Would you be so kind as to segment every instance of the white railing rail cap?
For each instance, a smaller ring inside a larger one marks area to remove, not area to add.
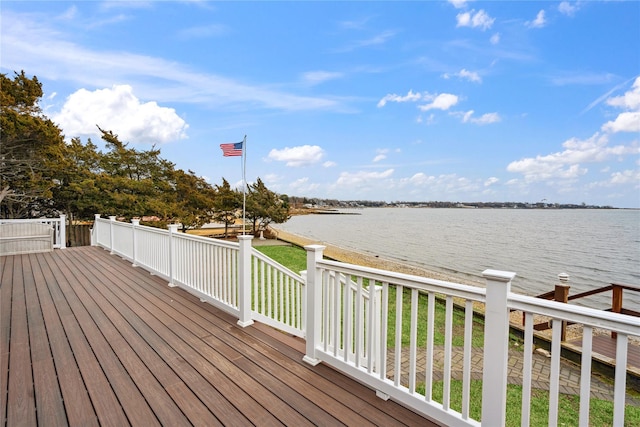
[[[318,261],[318,266],[323,267],[328,267],[343,272],[354,275],[363,275],[368,278],[387,283],[412,287],[426,291],[435,291],[480,301],[484,300],[486,293],[485,287],[474,286],[450,282],[413,275],[351,264],[344,263],[328,260]]]
[[[554,318],[563,320],[567,320],[595,327],[613,330],[614,331],[631,335],[640,336],[640,320],[636,317],[628,315],[560,302],[547,300],[530,296],[522,295],[511,293],[508,299],[508,305],[511,309],[543,315]]]

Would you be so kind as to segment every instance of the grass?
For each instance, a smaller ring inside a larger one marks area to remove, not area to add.
[[[256,249],[295,272],[306,270],[306,251],[296,246],[258,246]],[[428,298],[426,294],[420,294],[418,300],[417,345],[426,346],[427,332]],[[434,313],[435,317],[434,340],[434,345],[443,345],[445,341],[445,304],[444,300],[436,299]],[[411,290],[406,288],[403,291],[402,330],[402,345],[407,347],[410,343],[411,309]],[[394,341],[396,321],[396,286],[390,286],[388,311],[389,315],[388,323],[387,346],[392,347],[396,345]],[[464,318],[464,312],[460,310],[453,310],[452,346],[463,346]],[[484,341],[482,321],[474,319],[472,338],[472,346],[482,347]],[[365,282],[365,287],[369,284]]]
[[[426,346],[428,317],[428,295],[420,294],[418,298],[417,333],[417,346]],[[434,310],[434,345],[445,345],[445,330],[446,310],[445,301],[441,299],[436,299]],[[410,343],[411,309],[411,290],[404,287],[403,292],[402,323],[402,345],[407,347]],[[465,316],[462,310],[454,309],[452,321],[452,346],[460,346],[464,345],[464,328]],[[393,336],[395,338],[396,304],[397,287],[389,286],[389,294],[388,347],[394,347]],[[483,323],[474,318],[472,337],[472,347],[482,347],[484,342]]]
[[[541,426],[548,425],[549,401],[549,392],[545,390],[533,389],[530,404],[530,426]],[[559,394],[558,417],[558,426],[577,426],[580,400],[579,396]],[[520,426],[521,416],[522,386],[508,384],[507,389],[506,426]],[[613,402],[591,398],[590,403],[590,420],[589,425],[596,426],[612,426],[613,414]],[[481,412],[482,380],[472,380],[471,384],[470,397],[470,416],[474,419],[481,419]],[[454,380],[451,383],[450,407],[459,412],[461,411],[462,393],[462,382]],[[625,427],[640,427],[640,407],[627,405],[625,409]],[[433,382],[432,399],[441,403],[443,399],[443,381]],[[425,385],[422,383],[417,386],[416,391],[421,394],[425,393]]]
[[[256,249],[279,263],[285,266],[294,272],[298,273],[301,271],[306,270],[306,252],[304,249],[294,246],[257,246]]]

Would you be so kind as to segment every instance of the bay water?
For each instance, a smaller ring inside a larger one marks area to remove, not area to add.
[[[516,272],[517,276],[512,283],[512,291],[529,295],[537,295],[553,290],[560,273],[570,274],[570,295],[602,287],[612,283],[640,285],[640,210],[544,209],[439,209],[417,208],[366,208],[338,211],[343,214],[318,214],[294,216],[284,224],[276,224],[275,228],[333,245],[443,273],[453,280],[483,282],[482,271],[492,269]],[[611,291],[579,300],[574,303],[600,309],[611,308]],[[624,291],[624,308],[640,311],[640,292]]]

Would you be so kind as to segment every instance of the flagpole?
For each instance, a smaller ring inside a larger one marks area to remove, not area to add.
[[[243,213],[242,228],[243,226],[242,234],[245,235],[246,225],[246,191],[247,187],[246,180],[246,142],[247,138],[245,134],[242,147],[243,167],[242,166],[243,183]]]

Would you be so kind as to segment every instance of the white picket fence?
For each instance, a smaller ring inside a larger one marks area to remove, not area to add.
[[[326,363],[375,389],[381,398],[391,398],[444,425],[458,426],[477,425],[499,426],[505,424],[510,310],[522,310],[526,319],[521,409],[523,426],[530,425],[533,334],[533,314],[553,318],[548,425],[558,425],[560,338],[562,321],[584,324],[579,425],[589,426],[592,332],[595,328],[618,332],[613,426],[625,424],[626,368],[629,336],[640,337],[640,322],[634,317],[514,294],[509,290],[514,273],[485,270],[486,289],[347,264],[323,259],[323,246],[307,245],[307,277],[294,273],[251,247],[251,236],[239,236],[238,244],[179,233],[175,225],[163,230],[142,226],[135,220],[129,224],[96,217],[91,243],[103,247],[164,278],[173,286],[179,286],[238,317],[238,324],[243,327],[259,321],[306,339],[305,361],[311,364]],[[482,388],[482,420],[473,419],[470,413],[471,396],[474,304],[484,305]],[[444,343],[434,343],[436,300],[445,302]],[[461,379],[454,379],[452,364],[455,339],[462,340],[463,365]],[[461,381],[462,403],[453,404],[452,391],[455,381]],[[453,304],[463,307],[463,327],[454,328],[454,318],[458,313]],[[433,358],[436,345],[444,348],[443,366]],[[441,380],[442,398],[435,399],[434,385]]]

